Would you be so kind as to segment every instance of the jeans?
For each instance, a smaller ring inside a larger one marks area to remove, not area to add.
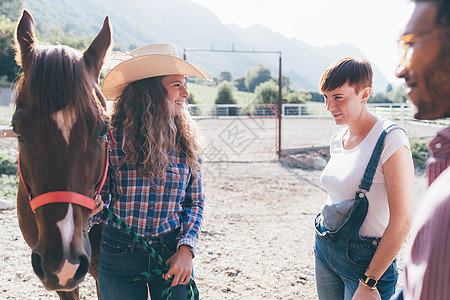
[[[100,294],[104,300],[117,300],[130,299],[137,300],[148,300],[148,291],[152,300],[158,300],[162,299],[162,292],[165,286],[165,281],[161,275],[153,275],[145,280],[134,281],[133,277],[141,273],[158,268],[156,262],[144,248],[136,243],[126,232],[108,225],[104,229],[101,245],[98,268]],[[175,230],[156,238],[147,240],[151,247],[166,261],[175,253],[177,245],[176,240],[179,230]],[[176,300],[183,300],[187,299],[186,288],[184,285],[173,286],[171,299]]]
[[[358,287],[360,278],[367,268],[376,250],[378,239],[370,238],[365,241],[358,242],[347,239],[341,239],[335,236],[332,240],[326,240],[322,237],[316,234],[315,239],[314,251],[315,255],[315,275],[317,292],[319,300],[336,300],[341,299],[350,300]],[[398,277],[398,271],[395,259],[382,276],[378,282],[377,287],[383,300],[390,299],[395,292],[395,288]]]

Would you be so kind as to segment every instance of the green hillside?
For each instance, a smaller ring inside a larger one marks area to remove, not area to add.
[[[278,51],[283,54],[282,66],[283,74],[290,77],[292,89],[317,90],[317,85],[325,68],[337,59],[345,56],[364,57],[363,53],[352,45],[346,44],[329,47],[315,47],[295,39],[287,38],[262,26],[253,26],[246,29],[225,25],[210,11],[204,7],[193,2],[184,0],[131,0],[127,1],[111,0],[22,0],[25,8],[29,9],[35,19],[39,39],[47,41],[57,32],[61,38],[51,40],[51,43],[57,42],[66,43],[63,37],[74,36],[90,41],[98,32],[105,16],[109,16],[112,24],[115,49],[126,50],[157,42],[171,42],[177,45],[180,58],[187,49],[209,49],[229,51],[232,47],[237,50]],[[223,71],[229,71],[236,78],[260,64],[267,65],[273,74],[278,74],[279,60],[275,55],[249,53],[197,52],[187,50],[187,61],[203,66],[212,76],[217,76]],[[374,90],[384,91],[388,82],[374,64]]]
[[[217,86],[209,86],[200,84],[192,83],[188,83],[187,87],[189,92],[189,93],[193,94],[198,104],[207,105],[215,105],[215,99],[217,95],[217,90],[218,90]],[[241,104],[245,105],[253,102],[254,97],[255,97],[253,93],[244,92],[240,91],[235,91],[234,93],[237,103],[237,104]]]

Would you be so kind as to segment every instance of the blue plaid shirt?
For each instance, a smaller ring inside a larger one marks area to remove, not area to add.
[[[109,177],[102,191],[102,199],[110,199],[112,205],[108,208],[139,235],[145,238],[156,237],[180,227],[178,239],[178,246],[187,245],[195,252],[196,245],[203,217],[204,201],[205,197],[202,190],[201,175],[194,177],[184,156],[173,153],[169,153],[169,165],[167,169],[165,179],[156,178],[152,181],[147,178],[138,176],[135,168],[131,165],[125,164],[120,167],[120,161],[126,156],[122,149],[123,136],[121,131],[114,129],[112,131],[117,144],[111,143],[109,158]],[[117,227],[112,221],[108,219],[108,224]]]

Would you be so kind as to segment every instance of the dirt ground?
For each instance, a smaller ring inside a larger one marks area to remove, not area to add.
[[[314,280],[313,244],[313,221],[325,198],[326,194],[319,181],[321,171],[283,167],[276,159],[276,128],[274,120],[260,119],[234,119],[230,120],[198,120],[199,126],[206,136],[204,180],[204,190],[207,197],[202,230],[194,263],[196,282],[199,288],[201,299],[210,300],[233,299],[291,299],[308,300],[317,299]],[[0,211],[0,299],[58,299],[55,292],[46,292],[31,268],[31,251],[24,241],[18,227],[16,209]],[[284,135],[283,146],[291,148],[327,145],[330,137],[336,128],[329,120],[285,120],[285,129],[290,135]],[[96,300],[94,280],[88,275],[81,285],[81,299]],[[0,154],[17,158],[17,145],[15,139],[3,138],[0,142]],[[426,188],[426,178],[419,173],[415,179],[415,204],[417,208]],[[398,286],[403,285],[404,246],[399,255],[400,278]],[[416,127],[408,129],[410,136],[421,136],[426,127],[417,127],[421,134],[415,134]]]
[[[195,275],[201,299],[300,299],[304,300],[317,299],[314,283],[314,273],[312,245],[313,241],[313,220],[326,196],[319,181],[320,171],[286,168],[274,160],[253,163],[245,162],[233,163],[229,162],[209,163],[205,165],[204,189],[207,196],[203,227],[198,247],[198,253],[194,261]],[[0,299],[57,299],[55,292],[46,292],[32,270],[30,257],[31,252],[22,238],[17,222],[16,210],[0,211]],[[88,276],[81,286],[81,299],[96,299],[94,281]],[[415,194],[417,206],[426,187],[425,176],[416,175]],[[403,284],[404,246],[400,254],[399,265],[401,274],[399,286]]]
[[[319,180],[321,172],[283,167],[275,158],[278,135],[276,119],[198,119],[198,125],[206,137],[204,181],[204,188],[207,198],[197,256],[194,261],[195,275],[201,299],[209,300],[232,299],[294,299],[304,300],[317,299],[315,288],[312,244],[313,240],[313,221],[326,196]],[[46,292],[31,268],[31,251],[23,240],[18,226],[16,210],[0,211],[0,300],[7,299],[58,299],[55,292]],[[297,148],[328,145],[329,139],[337,128],[331,119],[285,119],[283,121],[282,142],[283,148]],[[407,123],[402,125],[407,129],[410,138],[432,136],[438,128]],[[2,138],[0,142],[0,154],[17,158],[17,145],[14,138]],[[81,299],[96,300],[94,280],[88,275],[81,285]],[[426,188],[426,180],[423,174],[418,174],[415,179],[415,207],[417,208]],[[404,256],[407,246],[403,246],[399,256],[400,277],[398,287],[404,283],[403,275]],[[8,124],[11,111],[1,110],[0,118]]]

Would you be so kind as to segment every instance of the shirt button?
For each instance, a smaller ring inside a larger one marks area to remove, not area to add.
[[[440,149],[442,147],[441,143],[436,143],[435,146],[436,149]]]
[[[360,192],[362,193],[359,193],[359,198],[363,198],[364,197],[364,193]]]
[[[153,209],[153,206],[149,206],[148,209],[151,210]]]
[[[373,240],[372,243],[372,245],[376,246],[378,243],[376,240]]]

